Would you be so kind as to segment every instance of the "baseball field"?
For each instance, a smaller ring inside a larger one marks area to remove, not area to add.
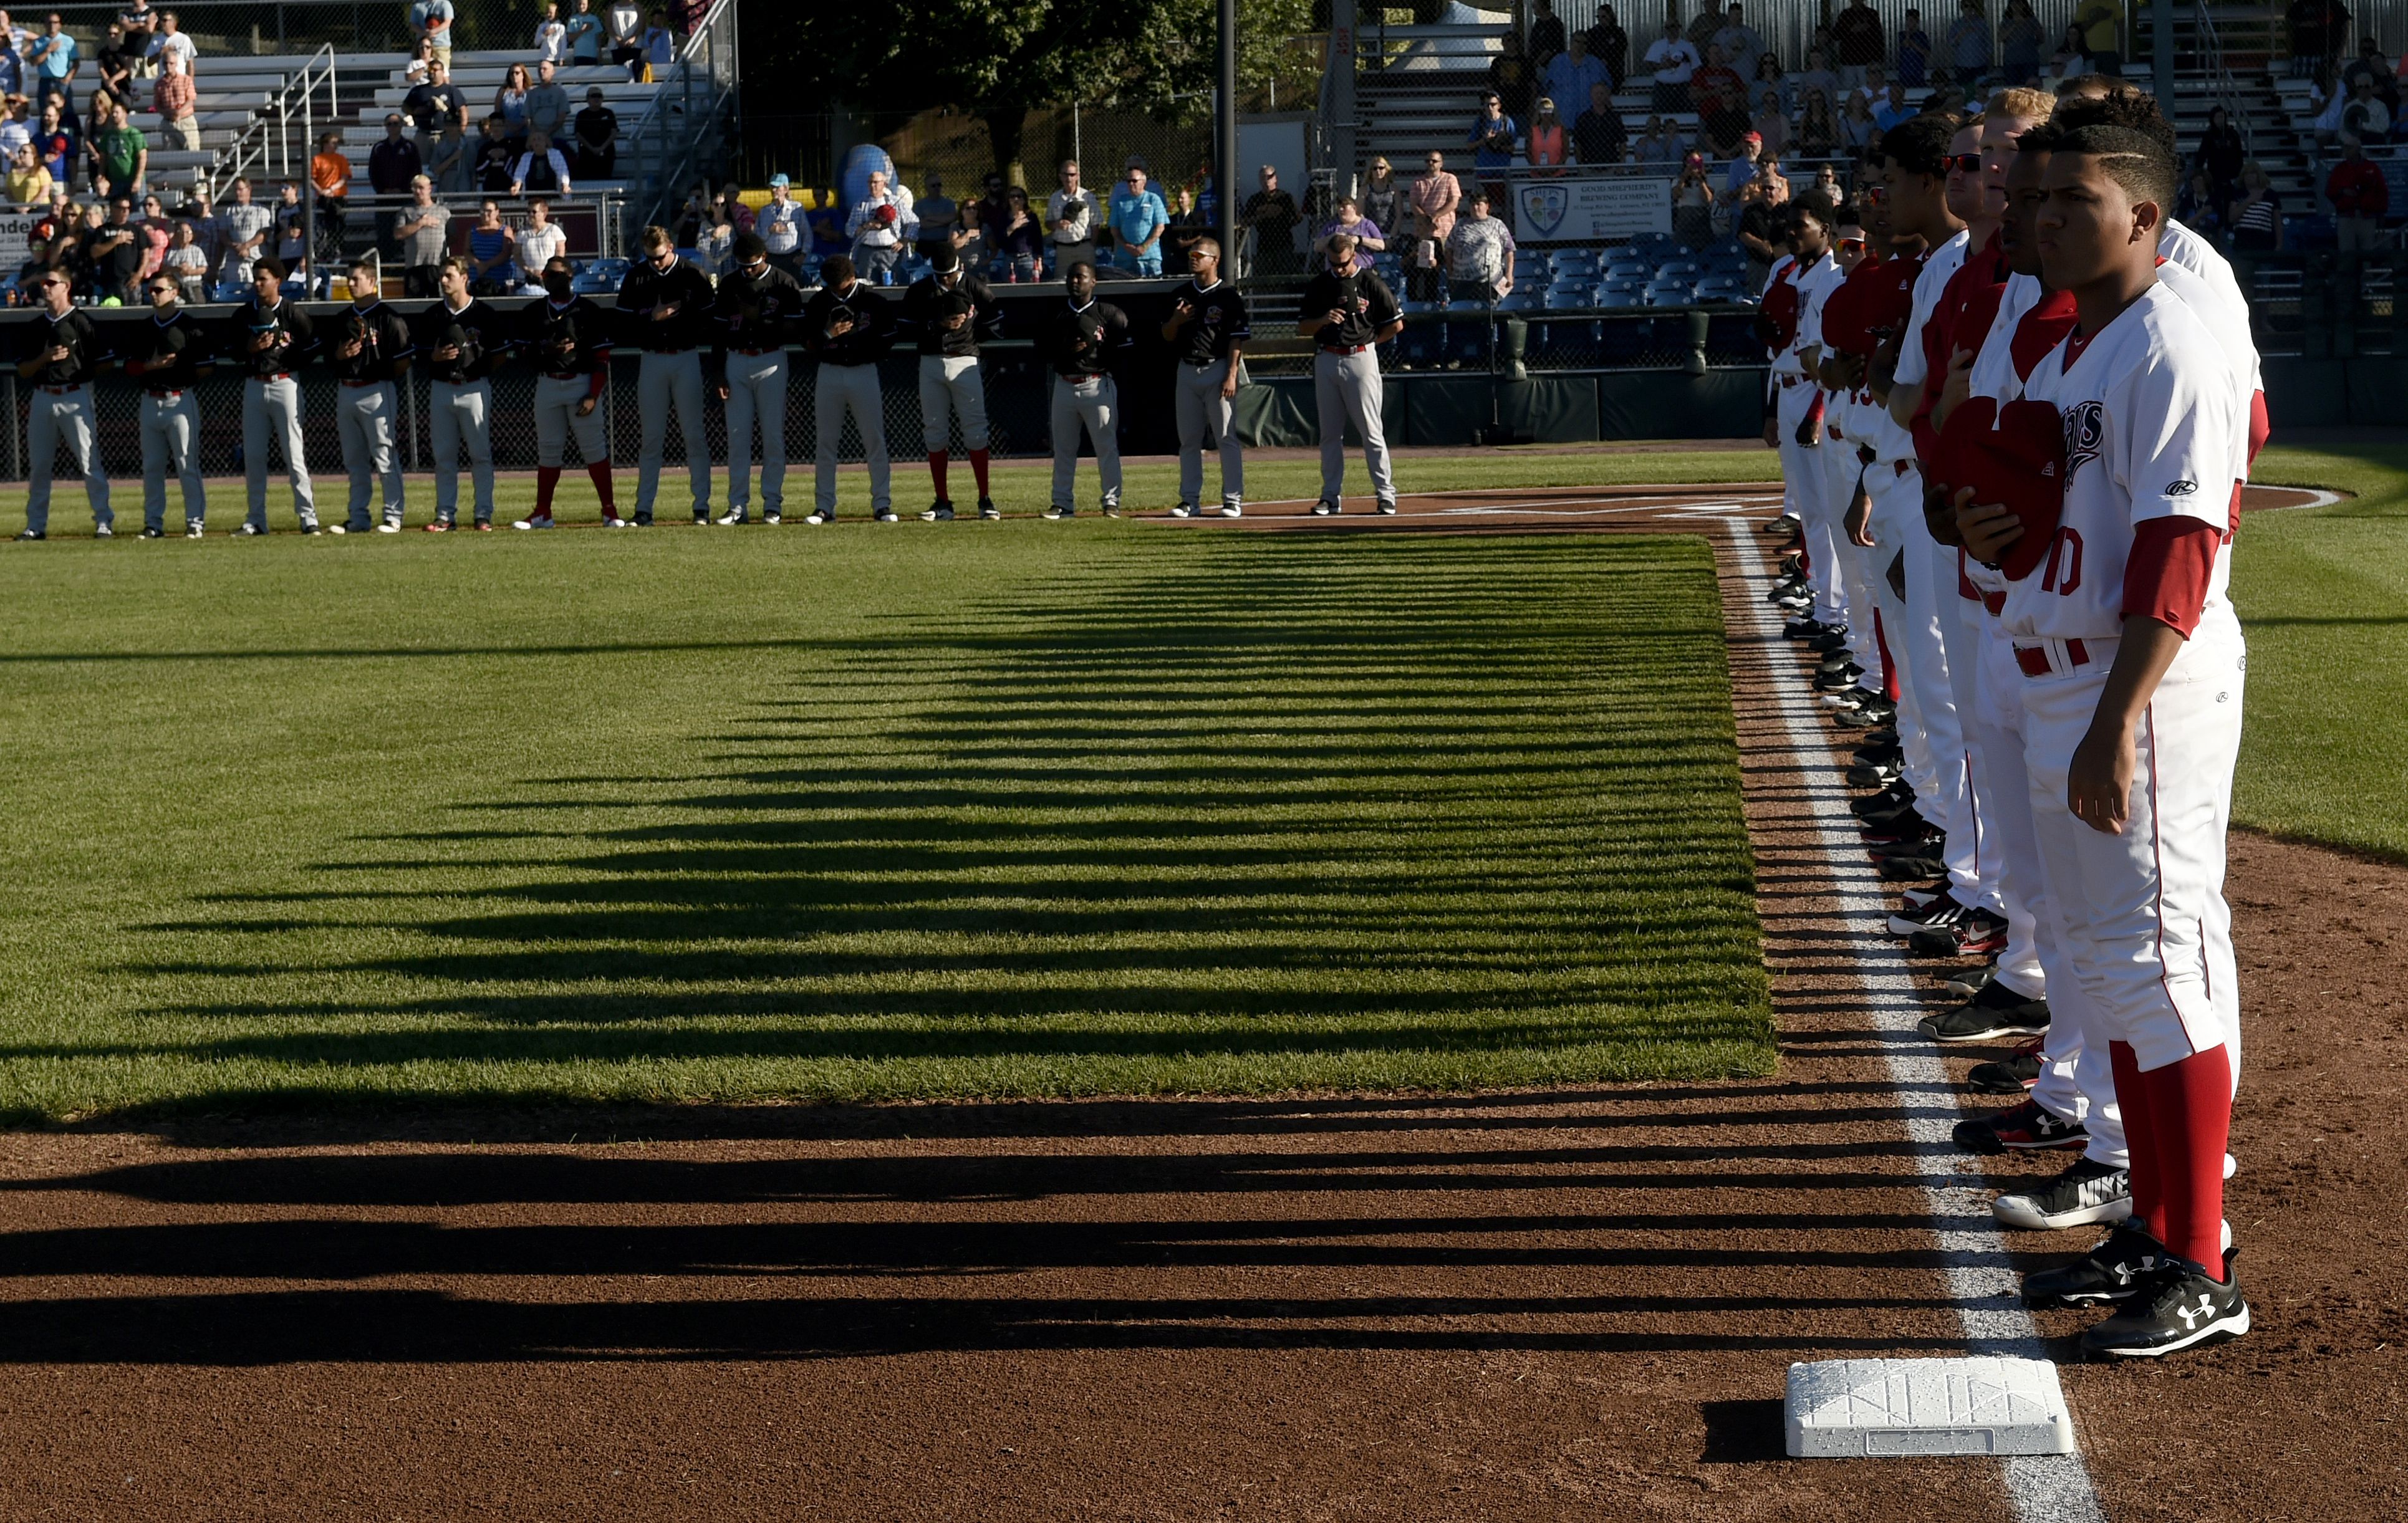
[[[0,1345],[0,1429],[48,1460],[0,1479],[0,1513],[189,1516],[302,1497],[316,1516],[452,1516],[471,1491],[513,1516],[1380,1517],[1719,1516],[1743,1472],[1755,1515],[2014,1516],[1979,1461],[1784,1472],[1763,1412],[1787,1359],[1961,1347],[1875,1049],[1829,988],[1814,859],[1782,833],[1784,759],[1750,726],[1775,680],[1747,632],[1770,450],[1665,448],[1405,457],[1406,517],[1285,534],[1315,491],[1303,459],[1254,463],[1244,524],[1168,522],[1168,467],[1132,467],[1133,518],[1042,523],[1043,468],[1000,467],[1004,524],[870,525],[848,477],[845,523],[600,534],[573,490],[556,533],[431,535],[373,537],[297,536],[233,541],[241,484],[213,482],[210,538],[158,541],[82,538],[80,501],[57,502],[51,541],[0,554],[0,757],[11,791],[0,848],[0,1290],[25,1314]],[[2176,1369],[2068,1374],[2108,1516],[2372,1516],[2407,1493],[2397,1431],[2408,1303],[2361,1276],[2403,1245],[2387,1126],[2408,1054],[2387,896],[2408,883],[2408,447],[2270,448],[2257,477],[2343,497],[2246,517],[2232,581],[2252,648],[2233,897],[2266,1085],[2243,1094],[2234,1200],[2270,1257],[2347,1233],[2357,1245],[2267,1295],[2265,1334]],[[2185,1412],[2267,1424],[2292,1481],[2231,1452],[2143,1457],[2149,1429]],[[280,1434],[248,1464],[210,1451],[222,1424]]]

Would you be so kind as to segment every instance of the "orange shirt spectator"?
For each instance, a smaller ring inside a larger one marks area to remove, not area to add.
[[[310,161],[310,177],[320,197],[340,199],[347,196],[352,175],[351,163],[336,148],[330,145],[322,148]]]

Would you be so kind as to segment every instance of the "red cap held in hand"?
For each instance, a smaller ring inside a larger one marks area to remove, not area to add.
[[[2010,579],[2021,580],[2040,565],[2063,512],[2065,461],[2063,426],[2057,409],[2050,404],[2028,400],[2012,401],[2000,407],[1989,397],[1971,397],[1952,411],[1941,436],[1938,457],[1930,463],[1932,477],[1952,500],[1959,489],[1971,488],[1975,504],[1998,504],[2012,510],[2024,526],[2024,534],[2005,549],[2000,565]]]

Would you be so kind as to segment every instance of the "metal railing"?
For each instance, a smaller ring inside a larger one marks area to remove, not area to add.
[[[686,177],[721,149],[721,122],[738,88],[738,7],[734,0],[716,0],[689,34],[678,59],[674,81],[664,81],[641,117],[624,135],[634,164],[628,204],[631,219],[625,233],[630,245],[641,225],[663,221],[678,204],[679,188]]]
[[[206,183],[214,201],[235,178],[256,170],[260,177],[291,178],[293,158],[291,129],[297,113],[303,129],[302,162],[305,171],[314,144],[318,110],[317,93],[322,88],[326,96],[323,121],[336,121],[335,49],[328,43],[310,55],[297,71],[287,76],[284,87],[269,99],[235,141],[222,149],[206,175]]]

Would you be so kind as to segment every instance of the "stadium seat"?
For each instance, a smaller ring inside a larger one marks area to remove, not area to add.
[[[1602,273],[1609,278],[1625,278],[1643,281],[1653,276],[1655,267],[1651,262],[1625,256],[1617,256],[1604,267]]]
[[[1504,297],[1498,305],[1498,311],[1524,312],[1537,308],[1540,305],[1540,298],[1527,289],[1518,288]]]
[[[1593,292],[1588,288],[1560,284],[1547,292],[1543,305],[1545,309],[1552,311],[1585,309],[1592,306]]]
[[[1595,305],[1601,309],[1627,309],[1646,306],[1643,290],[1632,287],[1602,287],[1597,292]]]
[[[1677,278],[1669,279],[1660,278],[1648,286],[1643,293],[1645,304],[1650,306],[1677,306],[1692,305],[1696,290],[1688,280]]]
[[[1447,304],[1443,320],[1444,347],[1448,363],[1458,365],[1484,364],[1487,363],[1493,334],[1493,326],[1488,304],[1457,299]]]
[[[1680,279],[1693,282],[1704,273],[1703,266],[1695,260],[1686,258],[1672,258],[1657,266],[1654,273],[1654,280],[1659,282]]]
[[[1598,351],[1598,320],[1556,318],[1535,320],[1530,323],[1530,338],[1525,357],[1530,361],[1558,368],[1591,365],[1595,363]]]

